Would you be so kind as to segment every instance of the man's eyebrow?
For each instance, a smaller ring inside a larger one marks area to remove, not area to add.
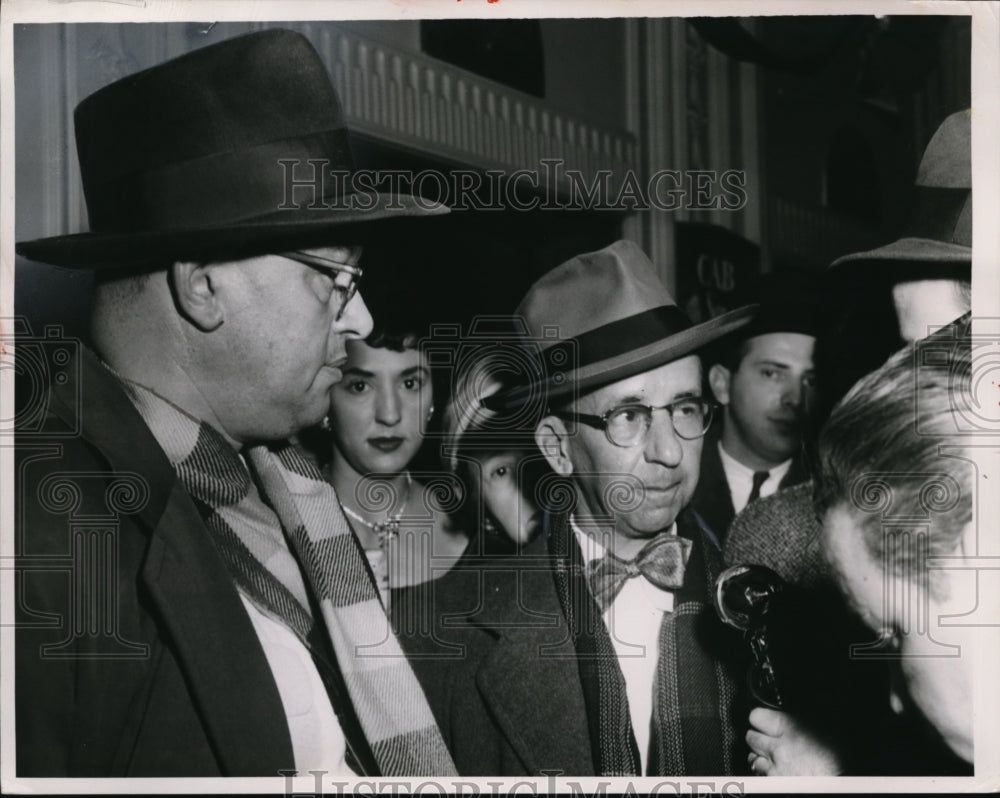
[[[789,364],[783,361],[775,360],[768,358],[761,358],[763,359],[754,360],[753,363],[756,366],[770,366],[788,371],[791,368]]]
[[[636,394],[629,394],[616,398],[614,402],[608,405],[608,410],[623,405],[636,404],[649,405],[649,398]],[[688,390],[675,393],[670,400],[672,402],[683,399],[692,398],[701,398],[702,394],[700,390]]]
[[[647,402],[646,398],[637,394],[628,394],[615,397],[607,404],[608,409],[612,409],[621,405],[634,404],[646,404]]]

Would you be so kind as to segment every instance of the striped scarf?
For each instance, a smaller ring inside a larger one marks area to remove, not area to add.
[[[312,463],[289,444],[256,446],[243,450],[250,470],[218,432],[142,386],[122,381],[127,393],[165,452],[180,481],[196,503],[238,589],[263,613],[290,628],[308,648],[315,620],[311,606],[318,607],[357,716],[382,775],[401,777],[456,775],[456,771],[419,684],[394,635],[374,585],[333,490]]]

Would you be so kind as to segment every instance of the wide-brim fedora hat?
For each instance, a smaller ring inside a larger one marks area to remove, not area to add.
[[[938,128],[928,145],[919,166],[905,235],[892,243],[871,250],[848,254],[833,261],[831,268],[846,264],[899,262],[967,266],[971,266],[972,224],[971,109],[950,114]]]
[[[75,109],[76,142],[90,231],[18,243],[17,251],[27,258],[67,267],[108,268],[265,250],[272,245],[287,248],[299,241],[320,242],[327,233],[344,232],[344,227],[389,218],[447,213],[447,207],[411,195],[352,190],[354,171],[342,106],[319,54],[305,37],[291,30],[270,29],[210,45],[114,82],[85,98]]]
[[[647,255],[634,243],[623,239],[601,250],[574,257],[550,271],[533,284],[514,313],[523,323],[523,343],[534,350],[535,374],[520,384],[498,392],[484,401],[485,406],[502,410],[541,402],[544,408],[698,352],[702,347],[750,323],[757,306],[741,307],[695,326],[660,281]]]

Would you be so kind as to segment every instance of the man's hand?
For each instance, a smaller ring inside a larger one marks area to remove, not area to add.
[[[840,758],[832,746],[790,715],[784,712],[757,706],[749,715],[750,728],[745,737],[751,750],[748,759],[752,772],[760,776],[820,776],[839,775],[842,771]]]

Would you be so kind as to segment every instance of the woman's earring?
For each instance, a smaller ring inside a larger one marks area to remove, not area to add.
[[[427,413],[426,420],[428,423],[433,417],[435,409],[432,403]]]
[[[500,531],[489,516],[484,517],[483,526],[484,531],[487,535],[495,537],[499,535]]]
[[[321,430],[325,432],[331,432],[332,428],[329,416],[324,416],[319,425]]]

